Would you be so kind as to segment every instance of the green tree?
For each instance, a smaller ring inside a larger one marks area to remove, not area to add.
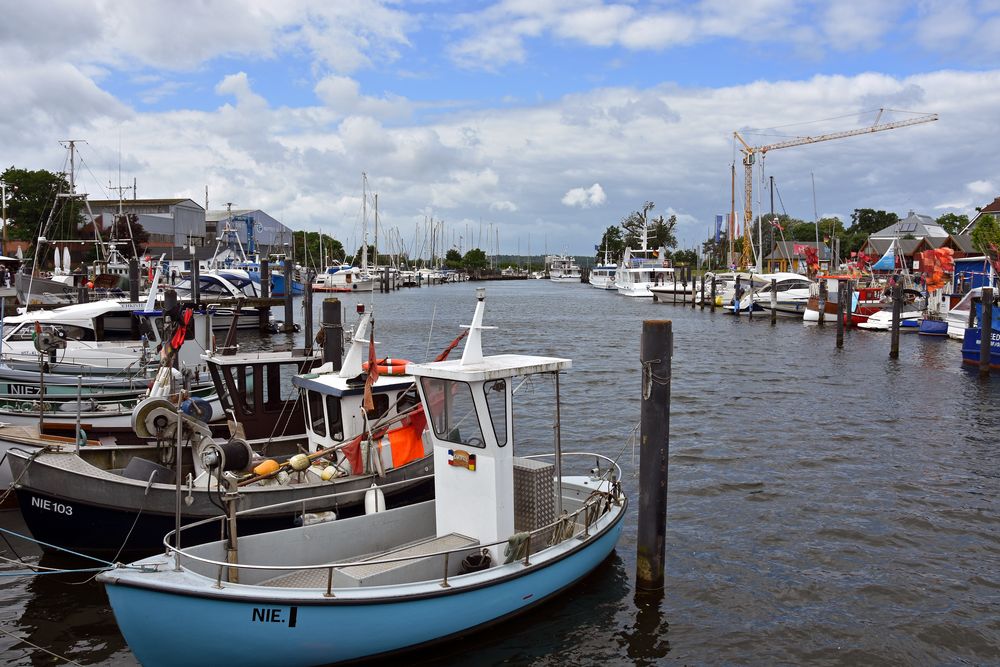
[[[675,234],[675,229],[677,222],[676,215],[671,215],[666,221],[662,215],[653,220],[652,233],[649,242],[652,248],[657,249],[662,247],[670,249],[677,247],[677,240]]]
[[[445,257],[445,267],[451,269],[461,269],[463,265],[463,259],[459,250],[452,248],[447,251]]]
[[[671,256],[674,266],[684,265],[691,266],[696,266],[698,257],[695,250],[688,249],[674,251]]]
[[[41,228],[51,214],[55,225],[48,232],[48,239],[79,238],[79,229],[83,221],[81,204],[76,199],[64,197],[56,198],[57,193],[69,194],[69,184],[64,175],[42,170],[27,170],[10,166],[0,177],[7,185],[7,215],[10,222],[8,229],[8,239],[29,240],[37,239],[42,233]]]
[[[983,214],[977,222],[971,233],[971,237],[974,248],[995,260],[1000,258],[1000,222],[998,222],[996,216],[989,214]]]
[[[887,212],[882,210],[866,209],[855,209],[851,216],[852,224],[846,231],[850,234],[864,233],[868,236],[898,222],[900,218],[893,212]]]
[[[476,271],[484,269],[490,265],[486,253],[482,249],[474,248],[467,251],[463,259],[463,266],[468,271]]]
[[[936,219],[937,224],[944,228],[950,234],[955,235],[960,233],[969,222],[968,216],[964,214],[959,215],[952,213],[946,213]]]
[[[347,258],[343,246],[339,241],[328,235],[322,233],[322,245],[324,258],[320,254],[320,246],[321,234],[317,232],[295,231],[292,236],[297,260],[300,264],[321,270],[325,269],[325,264],[332,260],[343,261]],[[305,247],[305,256],[303,256],[303,247]]]
[[[596,258],[598,262],[604,262],[605,250],[610,261],[616,263],[620,261],[624,253],[625,245],[623,238],[623,231],[621,227],[617,226],[609,226],[605,231],[597,250]]]
[[[631,213],[622,219],[620,225],[624,231],[624,246],[634,249],[642,246],[648,232],[648,214],[656,205],[652,202],[648,201],[644,203],[641,211],[636,211]]]

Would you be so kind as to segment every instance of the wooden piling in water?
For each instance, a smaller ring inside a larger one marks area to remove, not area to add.
[[[849,278],[846,282],[844,298],[845,303],[844,307],[845,317],[845,329],[851,329],[853,322],[853,316],[852,318],[853,307],[854,281]]]
[[[292,262],[287,260],[284,263],[284,277],[285,287],[284,296],[285,320],[283,326],[283,331],[291,334],[294,330],[294,315],[292,298],[293,288]]]
[[[671,363],[673,345],[671,320],[645,320],[642,329],[640,355],[642,373],[641,390],[639,500],[636,576],[637,588],[647,590],[663,589],[664,582],[667,486],[668,472]]]
[[[716,287],[716,278],[714,274],[711,280],[710,303],[710,311],[714,313],[716,306],[716,296],[717,292]]]
[[[892,289],[892,315],[891,334],[890,359],[898,359],[899,351],[900,322],[902,302],[902,285],[898,280]]]
[[[776,278],[771,278],[771,293],[770,297],[771,313],[771,324],[775,326],[777,318],[777,301]]]
[[[704,272],[701,277],[701,281],[700,298],[699,300],[700,304],[700,310],[704,310],[705,304],[705,298],[706,294],[705,292],[706,284],[706,280]]]
[[[270,297],[270,268],[268,259],[262,259],[260,263],[261,289],[261,296],[266,299]],[[261,332],[265,332],[269,331],[270,307],[262,307],[258,309],[258,327]],[[290,287],[286,285],[286,291]]]
[[[303,317],[305,338],[304,345],[305,353],[308,355],[312,353],[314,343],[313,324],[313,296],[312,281],[308,279],[304,286],[303,303]]]
[[[343,353],[343,331],[341,301],[337,298],[325,298],[322,307],[321,329],[323,333],[323,363],[332,362],[333,371],[337,371],[341,369]]]
[[[828,285],[826,279],[821,278],[819,284],[818,311],[818,323],[820,326],[824,326],[826,305],[828,297]]]
[[[139,301],[139,266],[138,259],[134,257],[128,259],[129,296],[130,300],[133,304]]]
[[[843,295],[844,293],[844,282],[838,279],[837,294],[837,312],[836,335],[836,349],[843,349],[844,333],[844,327],[845,307]]]
[[[980,321],[980,354],[979,373],[980,377],[988,377],[990,373],[992,329],[993,287],[982,287],[982,303]]]
[[[696,304],[697,284],[697,280],[694,278],[692,269],[689,266],[688,273],[689,281],[691,285],[692,289],[691,298],[691,306],[693,310]]]

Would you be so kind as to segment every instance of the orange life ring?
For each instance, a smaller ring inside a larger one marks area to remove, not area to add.
[[[407,374],[407,366],[411,363],[409,360],[394,358],[385,358],[377,360],[376,364],[377,372],[381,375],[399,376]],[[368,362],[363,362],[363,369],[367,371],[369,366]]]

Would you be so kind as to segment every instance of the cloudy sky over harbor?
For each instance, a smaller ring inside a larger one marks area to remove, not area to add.
[[[378,2],[365,0],[164,2],[51,1],[6,4],[0,28],[0,158],[5,166],[62,171],[65,160],[59,139],[84,139],[81,183],[92,198],[112,198],[108,183],[137,181],[140,198],[187,197],[203,204],[207,185],[211,207],[261,208],[296,229],[322,230],[350,243],[358,242],[362,171],[379,195],[380,219],[413,246],[416,226],[428,217],[445,221],[449,243],[478,246],[479,227],[499,229],[501,251],[592,253],[604,229],[651,199],[658,213],[678,215],[681,244],[690,248],[708,236],[715,215],[730,210],[730,164],[738,158],[731,133],[737,129],[754,145],[870,125],[879,108],[941,114],[935,123],[772,152],[765,163],[781,194],[778,210],[808,220],[815,210],[847,220],[855,207],[930,214],[969,213],[1000,195],[1000,0],[791,2],[785,0],[622,2],[590,0],[514,0],[502,2]],[[882,120],[904,120],[913,114],[887,113]]]

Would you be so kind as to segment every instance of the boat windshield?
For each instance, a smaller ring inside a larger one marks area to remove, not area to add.
[[[455,444],[483,448],[485,443],[476,410],[471,386],[466,382],[426,377],[421,380],[423,392],[430,412],[429,419],[438,438]]]

